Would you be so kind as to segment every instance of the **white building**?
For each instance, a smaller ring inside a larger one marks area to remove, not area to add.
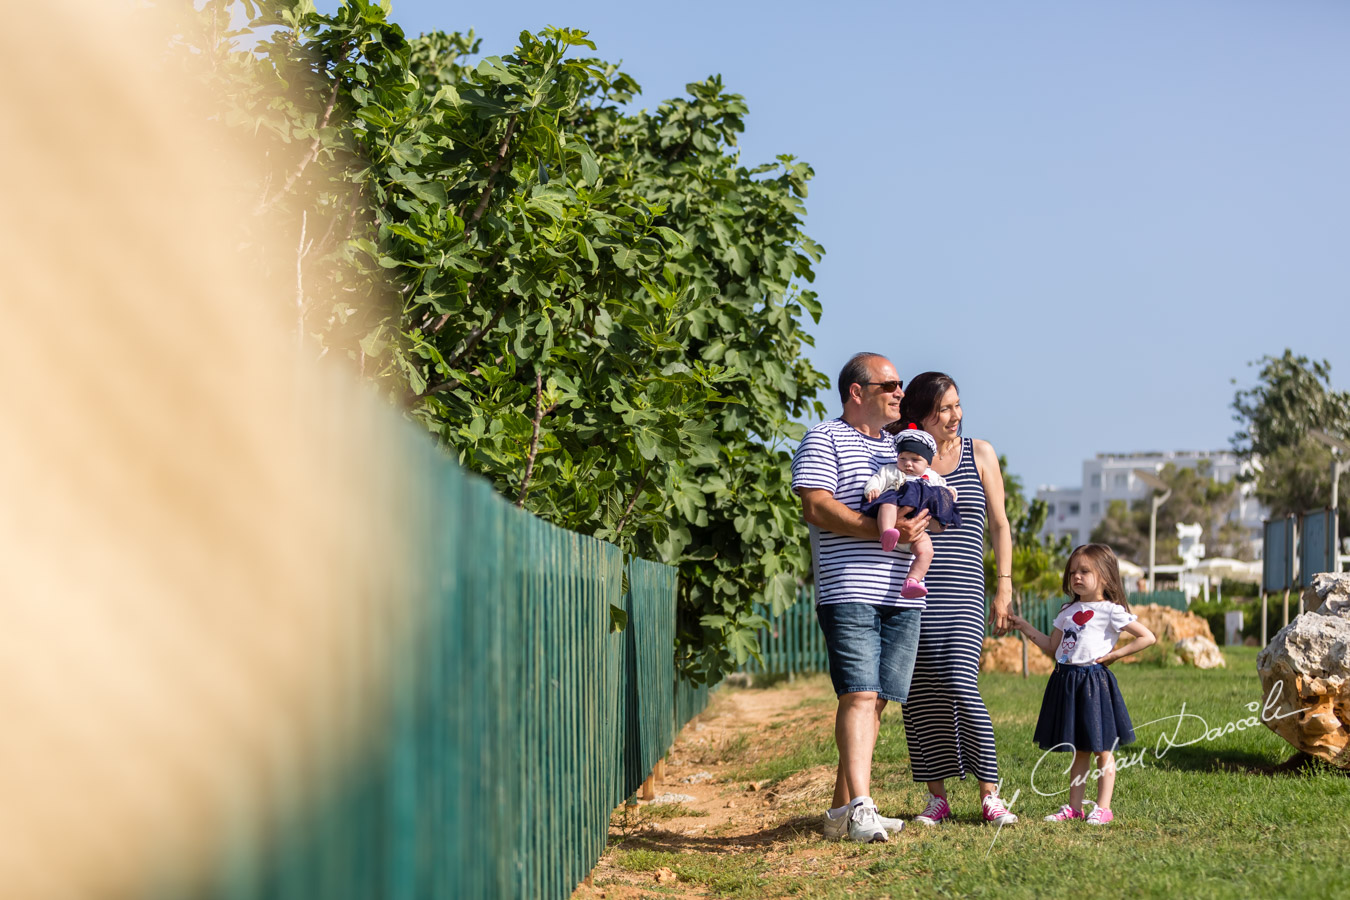
[[[1132,473],[1135,468],[1159,471],[1169,462],[1179,467],[1193,467],[1203,460],[1210,461],[1212,477],[1221,482],[1228,482],[1249,467],[1230,451],[1175,451],[1171,452],[1103,453],[1082,463],[1082,486],[1069,488],[1041,486],[1035,496],[1048,504],[1047,517],[1040,535],[1067,536],[1073,545],[1087,542],[1091,533],[1104,517],[1112,500],[1123,500],[1130,506],[1136,500],[1148,498],[1153,491]],[[1240,522],[1248,529],[1256,556],[1261,554],[1262,520],[1269,512],[1255,500],[1252,483],[1243,483],[1239,488],[1237,501],[1228,518]]]

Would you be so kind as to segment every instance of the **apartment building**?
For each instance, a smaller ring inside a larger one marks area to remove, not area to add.
[[[1160,471],[1168,462],[1180,467],[1194,467],[1202,461],[1210,462],[1212,477],[1221,482],[1231,481],[1248,467],[1231,450],[1121,453],[1101,453],[1082,463],[1082,486],[1065,488],[1050,486],[1041,486],[1034,495],[1047,503],[1048,513],[1041,535],[1067,536],[1074,545],[1086,542],[1093,530],[1104,517],[1112,499],[1128,503],[1151,496],[1152,490],[1133,474],[1134,469]],[[1228,518],[1241,522],[1248,529],[1256,555],[1260,555],[1263,519],[1268,513],[1252,494],[1252,484],[1242,484],[1239,489],[1238,500]]]

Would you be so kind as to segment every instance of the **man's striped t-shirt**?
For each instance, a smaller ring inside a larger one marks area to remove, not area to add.
[[[811,527],[817,599],[818,604],[853,602],[923,609],[926,605],[924,599],[908,600],[900,596],[913,557],[900,551],[885,552],[877,539],[861,539]],[[825,489],[839,502],[855,511],[863,505],[864,484],[883,465],[896,461],[893,439],[867,437],[839,418],[815,425],[807,433],[793,458],[793,489]]]

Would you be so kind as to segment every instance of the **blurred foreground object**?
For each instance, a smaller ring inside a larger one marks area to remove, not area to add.
[[[322,791],[325,780],[350,757],[370,716],[389,635],[411,626],[390,599],[408,596],[385,573],[408,571],[399,561],[400,487],[387,475],[389,456],[367,436],[389,429],[338,429],[324,413],[357,406],[357,388],[300,366],[280,314],[287,309],[287,286],[255,283],[233,255],[240,213],[215,185],[231,183],[228,155],[181,115],[194,101],[154,69],[163,48],[143,38],[119,3],[58,1],[14,5],[0,43],[14,71],[34,73],[4,99],[0,136],[6,216],[0,222],[0,290],[10,338],[0,360],[0,544],[5,550],[0,572],[0,895],[28,900],[133,896],[194,885],[232,834],[266,832]]]

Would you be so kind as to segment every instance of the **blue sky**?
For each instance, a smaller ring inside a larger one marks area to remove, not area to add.
[[[815,279],[825,309],[810,359],[832,378],[851,351],[867,349],[889,354],[905,378],[930,368],[949,372],[961,385],[968,435],[990,440],[1028,485],[1079,483],[1081,460],[1101,451],[1224,448],[1235,427],[1229,408],[1235,388],[1255,381],[1247,361],[1285,349],[1331,361],[1335,387],[1350,389],[1350,116],[1350,4],[1336,0],[1139,0],[1135,2],[763,3],[510,2],[486,7],[394,0],[392,18],[408,32],[477,29],[486,54],[508,53],[520,31],[552,24],[589,30],[602,58],[618,61],[643,85],[642,107],[682,93],[684,84],[717,73],[750,104],[741,157],[750,165],[790,152],[815,167],[805,230],[828,250]]]

